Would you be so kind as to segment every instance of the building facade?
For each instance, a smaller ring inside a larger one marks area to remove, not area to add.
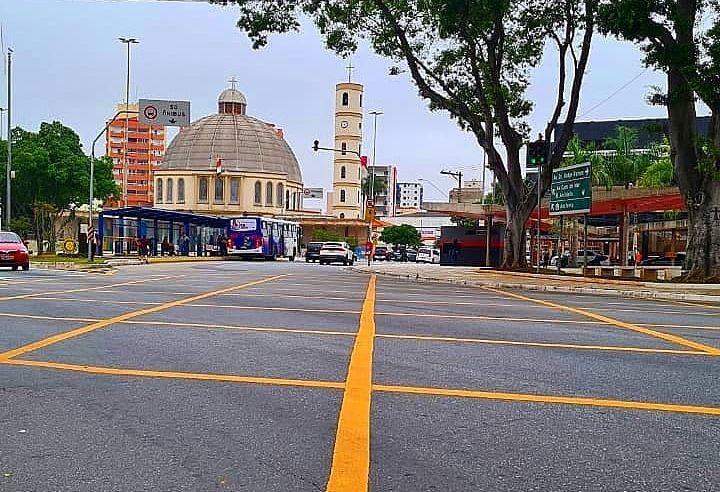
[[[415,210],[420,210],[423,198],[423,188],[422,184],[414,182],[397,182],[396,197],[396,209],[405,211],[414,209]]]
[[[363,217],[363,202],[361,194],[361,186],[363,175],[360,157],[362,150],[363,93],[364,89],[361,84],[349,82],[337,84],[335,94],[334,141],[334,148],[340,150],[333,153],[333,190],[328,195],[328,214],[338,218],[359,219]]]
[[[152,206],[154,199],[154,172],[160,164],[165,151],[166,141],[166,135],[164,126],[146,125],[139,122],[137,117],[138,105],[130,104],[126,109],[134,114],[123,113],[111,121],[106,133],[106,155],[112,159],[113,165],[113,176],[122,193],[118,205],[129,206]],[[126,111],[125,104],[118,104],[117,112]]]
[[[383,165],[381,166],[368,166],[368,174],[377,176],[377,181],[382,181],[386,184],[385,191],[381,193],[375,192],[375,215],[378,217],[391,217],[396,215],[396,200],[397,168],[392,165]]]
[[[273,216],[301,210],[303,185],[300,167],[281,129],[246,114],[247,102],[243,94],[233,87],[223,91],[218,100],[218,113],[201,118],[182,131],[173,139],[159,168],[155,173],[155,206],[171,210],[198,212],[216,215],[235,215],[244,213]]]

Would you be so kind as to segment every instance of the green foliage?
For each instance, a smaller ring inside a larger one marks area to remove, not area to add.
[[[602,186],[609,190],[614,184],[614,180],[602,154],[600,154],[592,143],[585,144],[579,140],[578,136],[574,136],[568,145],[567,151],[570,155],[564,158],[560,166],[563,167],[589,162],[591,163],[592,181],[593,186]]]
[[[347,242],[350,247],[355,248],[358,244],[357,238],[353,237],[346,237],[337,232],[328,230],[323,228],[319,228],[314,230],[313,235],[313,241],[328,242]]]
[[[479,228],[479,219],[474,219],[455,217],[451,217],[450,221],[457,225],[466,229],[475,229]]]
[[[417,246],[422,245],[421,236],[417,229],[414,226],[407,224],[386,227],[381,234],[380,239],[387,244],[413,246]]]
[[[632,184],[635,184],[651,164],[652,160],[651,156],[646,153],[637,152],[637,131],[626,127],[618,127],[616,130],[616,135],[605,142],[605,149],[612,151],[605,158],[606,165],[615,185],[628,187]]]
[[[13,217],[10,221],[9,230],[13,231],[23,238],[27,238],[29,233],[32,228],[32,224],[30,220],[26,217]]]
[[[647,187],[656,188],[672,186],[674,177],[672,163],[669,158],[664,158],[656,161],[648,167],[638,181],[639,185],[643,187]]]
[[[387,179],[383,176],[372,174],[372,179],[368,176],[362,179],[361,188],[362,194],[366,197],[370,197],[371,193],[371,185],[372,183],[373,200],[375,196],[384,194],[387,192],[388,186]]]

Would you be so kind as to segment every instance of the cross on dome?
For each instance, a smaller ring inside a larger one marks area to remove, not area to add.
[[[345,67],[348,71],[348,80],[349,84],[351,81],[353,68],[354,70],[356,67],[352,65],[352,60],[350,60],[349,65],[346,67]]]
[[[232,78],[227,81],[231,84],[231,89],[234,90],[236,90],[236,83],[238,82],[234,75]]]

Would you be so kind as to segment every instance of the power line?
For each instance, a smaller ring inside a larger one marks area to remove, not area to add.
[[[649,68],[646,68],[616,90],[604,99],[587,111],[581,115],[576,118],[581,119],[591,113],[614,97],[637,80],[649,70]]]

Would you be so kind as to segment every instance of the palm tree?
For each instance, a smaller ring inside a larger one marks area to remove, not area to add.
[[[616,135],[605,142],[605,148],[613,153],[606,157],[607,166],[615,184],[627,188],[636,183],[654,161],[650,154],[637,152],[638,144],[637,131],[631,128],[621,126],[616,129]]]
[[[566,151],[570,156],[565,157],[560,165],[563,167],[589,162],[591,163],[592,181],[593,186],[602,186],[609,190],[613,187],[614,181],[603,155],[598,153],[593,143],[583,144],[576,135],[569,143]]]
[[[370,197],[370,186],[372,182],[373,185],[373,195],[372,199],[374,200],[375,196],[384,194],[387,192],[388,186],[387,181],[385,177],[374,174],[372,174],[373,179],[371,182],[370,176],[367,177],[362,180],[361,189],[363,196]]]

